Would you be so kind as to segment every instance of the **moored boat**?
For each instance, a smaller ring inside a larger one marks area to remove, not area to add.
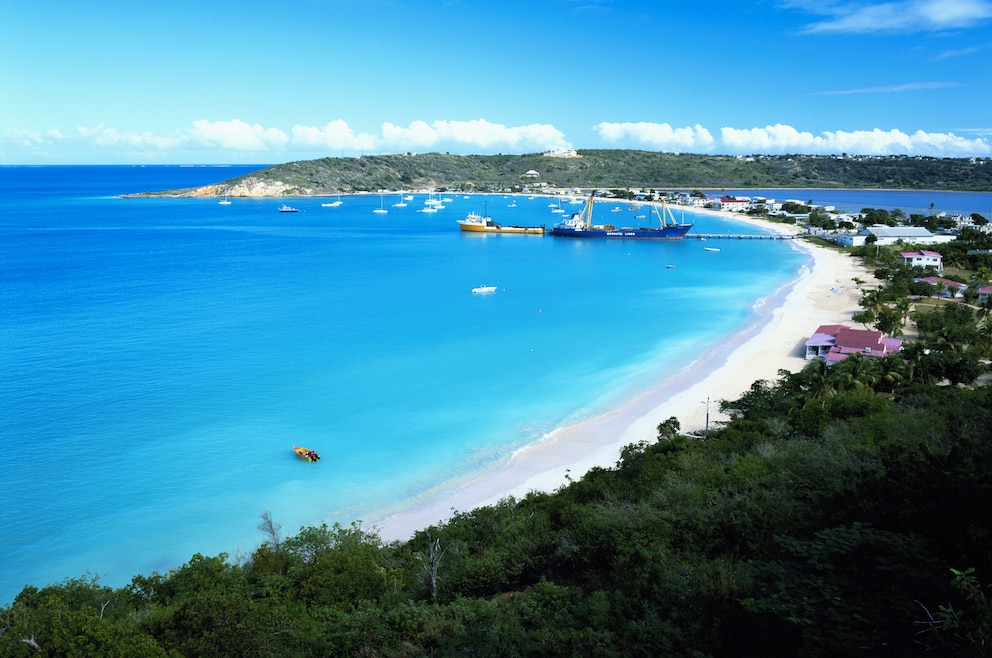
[[[624,227],[619,229],[613,225],[592,225],[592,212],[595,198],[591,195],[580,213],[575,213],[568,219],[552,227],[549,232],[552,236],[611,239],[672,240],[682,240],[693,225],[677,222],[665,203],[660,204],[664,214],[659,210],[659,204],[651,204],[651,214],[658,218],[659,226],[638,228]]]
[[[284,204],[277,210],[281,213],[295,213],[299,210],[295,208],[286,204]]]
[[[488,216],[483,216],[470,212],[465,219],[456,220],[461,230],[467,232],[472,232],[518,234],[530,234],[543,235],[546,230],[542,227],[536,227],[509,225],[504,225],[494,221]]]
[[[476,294],[491,293],[496,291],[497,287],[495,286],[489,286],[483,285],[472,289],[472,293]]]
[[[301,446],[293,446],[294,453],[302,460],[310,462],[315,462],[320,460],[319,454],[312,450]]]

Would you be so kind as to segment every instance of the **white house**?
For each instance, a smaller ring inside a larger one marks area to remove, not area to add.
[[[902,252],[902,263],[913,267],[918,266],[938,271],[942,270],[942,254],[933,251],[923,250],[912,252]]]
[[[750,199],[746,198],[739,198],[723,196],[719,201],[720,210],[734,212],[745,212],[748,210],[750,203]]]

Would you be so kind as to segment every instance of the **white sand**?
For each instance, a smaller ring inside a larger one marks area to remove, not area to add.
[[[684,369],[615,410],[572,426],[558,429],[539,442],[519,451],[497,470],[475,479],[433,491],[409,510],[397,512],[372,524],[384,540],[407,539],[416,531],[449,519],[455,510],[466,511],[496,503],[511,495],[518,499],[532,491],[553,491],[567,482],[567,478],[578,479],[593,466],[612,467],[617,463],[621,448],[631,443],[657,439],[657,425],[672,416],[679,420],[682,433],[701,432],[707,423],[707,408],[711,427],[726,419],[719,411],[719,400],[735,400],[758,379],[777,381],[779,370],[799,371],[804,365],[804,342],[820,324],[850,323],[851,315],[859,310],[859,297],[853,278],[873,282],[873,277],[853,257],[797,240],[792,243],[812,254],[812,266],[801,268],[796,281],[759,303],[751,326],[717,346]],[[718,212],[722,218],[731,218],[787,233],[796,233],[796,228]],[[703,244],[719,246],[719,240]]]

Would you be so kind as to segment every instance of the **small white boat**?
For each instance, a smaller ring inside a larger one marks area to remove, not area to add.
[[[375,214],[384,214],[388,213],[388,209],[387,211],[383,206],[383,198],[381,194],[380,197],[380,208],[378,209],[374,209],[373,212]]]
[[[497,288],[496,286],[489,286],[483,285],[478,287],[473,288],[471,292],[475,294],[490,293],[495,292]]]
[[[718,252],[722,250],[720,248],[708,247],[704,247],[704,250],[707,251],[714,252]]]
[[[229,199],[228,194],[225,194],[225,198],[222,200],[218,201],[219,206],[220,205],[231,205],[231,201]]]
[[[284,204],[277,210],[281,213],[295,213],[299,210],[286,204]]]
[[[326,203],[322,203],[321,206],[324,207],[337,207],[341,205],[343,203],[340,198],[340,195],[338,195],[336,200],[332,202]]]

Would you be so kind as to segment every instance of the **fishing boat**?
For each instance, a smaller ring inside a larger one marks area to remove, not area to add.
[[[286,204],[284,204],[277,210],[281,213],[295,213],[299,210],[295,208]]]
[[[320,460],[319,454],[312,450],[301,446],[293,446],[293,450],[297,457],[308,462],[315,462]]]
[[[472,289],[471,293],[478,294],[491,293],[496,291],[497,287],[495,286],[489,286],[483,285]]]
[[[581,212],[573,214],[570,218],[552,227],[549,232],[552,236],[565,237],[612,239],[667,240],[682,240],[693,225],[677,222],[665,203],[651,205],[651,214],[658,218],[659,227],[646,227],[636,228],[626,227],[618,229],[615,225],[592,225],[592,215],[595,197],[591,194]]]
[[[463,219],[457,220],[461,231],[470,232],[495,233],[502,234],[532,234],[543,235],[546,230],[542,227],[536,227],[509,225],[503,225],[493,220],[488,216],[484,216],[471,212]]]

